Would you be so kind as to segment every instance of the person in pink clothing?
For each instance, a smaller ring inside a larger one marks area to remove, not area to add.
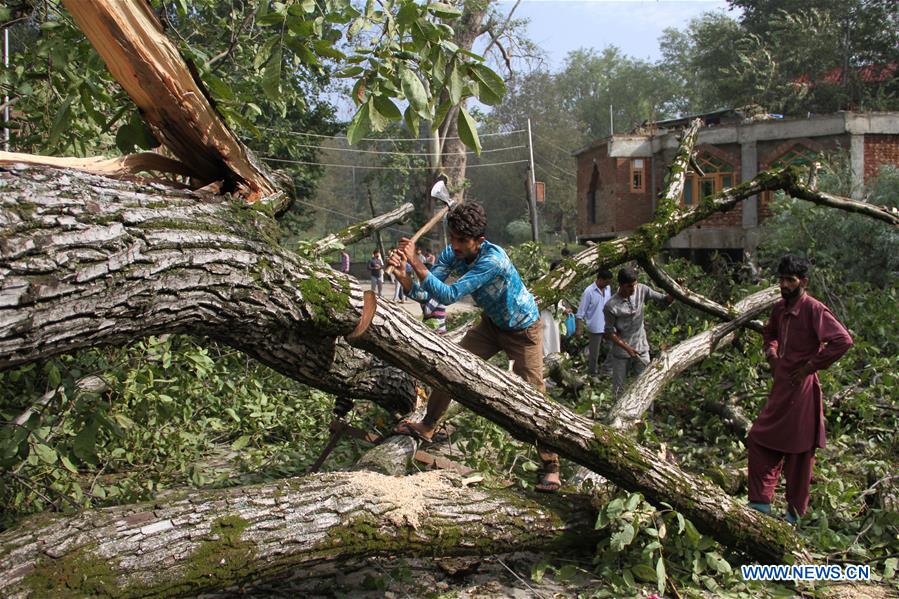
[[[766,404],[748,432],[749,506],[768,514],[774,491],[782,471],[786,479],[787,521],[794,523],[805,513],[809,502],[809,490],[816,449],[825,447],[826,438],[821,386],[816,373],[837,361],[854,344],[851,336],[826,305],[806,293],[809,277],[809,263],[795,256],[785,255],[777,268],[782,299],[775,305],[763,332],[765,355],[770,365],[774,381]]]

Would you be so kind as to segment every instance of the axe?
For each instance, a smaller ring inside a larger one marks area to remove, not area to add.
[[[454,203],[447,189],[445,178],[441,175],[430,189],[430,196],[442,202],[445,206],[437,211],[432,218],[419,229],[410,239],[413,244],[417,242],[423,235],[431,230],[448,212],[453,207]],[[395,270],[393,266],[389,266],[386,271],[386,275],[391,275]]]

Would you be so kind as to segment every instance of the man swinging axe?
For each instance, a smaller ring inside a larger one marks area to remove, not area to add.
[[[433,299],[447,306],[469,293],[482,311],[481,321],[465,335],[458,345],[485,360],[503,350],[513,363],[513,371],[537,389],[544,392],[543,372],[542,331],[538,308],[534,297],[525,287],[519,274],[504,250],[486,240],[486,217],[483,207],[476,203],[465,203],[453,206],[447,215],[450,245],[443,250],[430,271],[415,253],[415,238],[399,240],[399,251],[390,256],[389,262],[397,271],[397,278],[409,297],[421,301]],[[393,431],[399,434],[409,435],[424,441],[430,441],[451,400],[449,394],[436,388],[429,398],[426,415],[421,422],[402,421]],[[542,463],[536,487],[539,492],[556,492],[561,486],[558,455],[540,450]],[[411,264],[418,281],[404,271],[407,260]],[[445,282],[450,275],[457,278],[451,285]]]

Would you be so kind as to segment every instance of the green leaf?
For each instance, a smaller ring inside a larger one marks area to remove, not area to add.
[[[231,445],[231,449],[235,451],[239,451],[248,445],[250,439],[250,435],[242,435],[235,440]]]
[[[414,2],[406,2],[396,15],[396,20],[399,25],[403,27],[407,27],[416,21],[420,17],[419,6]]]
[[[71,461],[66,455],[60,456],[60,461],[65,468],[74,474],[78,474],[78,469]]]
[[[449,112],[452,107],[451,101],[447,100],[442,103],[438,107],[435,113],[435,118],[431,125],[431,130],[436,130],[441,127]]]
[[[228,407],[224,410],[226,414],[232,418],[235,422],[240,423],[241,419],[233,408]]]
[[[404,120],[407,127],[412,134],[417,136],[419,131],[419,118],[412,106],[411,105],[406,108],[404,115]]]
[[[70,112],[73,96],[68,96],[55,115],[48,135],[48,144],[52,146],[56,144],[62,131],[68,127],[70,120]]]
[[[544,579],[545,573],[547,569],[552,569],[552,566],[546,561],[541,561],[532,567],[531,576],[531,580],[534,582],[539,583]]]
[[[506,85],[500,76],[485,65],[481,64],[471,63],[467,65],[468,70],[472,77],[478,81],[481,87],[485,87],[488,94],[491,98],[496,98],[497,103],[506,92]]]
[[[455,7],[441,2],[436,2],[428,5],[429,12],[441,18],[448,19],[454,19],[459,17],[462,15],[462,11]]]
[[[278,99],[280,95],[280,84],[282,61],[282,50],[280,46],[272,52],[271,60],[267,64],[263,75],[261,84],[266,97],[273,101]]]
[[[212,73],[208,73],[203,76],[203,80],[212,93],[215,98],[221,100],[234,100],[235,96],[233,91],[227,83]]]
[[[634,493],[628,496],[625,506],[625,511],[633,511],[639,504],[643,497],[638,493]]]
[[[658,559],[656,564],[657,588],[660,594],[663,593],[666,587],[666,570],[664,560],[661,556]]]
[[[72,448],[74,455],[83,462],[90,463],[96,463],[95,447],[96,443],[96,438],[99,422],[95,419],[91,419],[79,433],[75,437],[72,444]]]
[[[883,579],[890,579],[894,576],[899,565],[899,558],[894,557],[886,559],[884,563],[884,568]]]
[[[635,577],[644,582],[656,582],[656,571],[649,565],[645,563],[640,563],[631,567],[631,571]]]
[[[35,443],[34,449],[37,456],[44,462],[50,465],[55,464],[58,458],[56,451],[47,445],[42,443]]]
[[[451,103],[455,105],[460,103],[465,83],[461,72],[456,64],[454,64],[451,70],[448,83],[447,88]]]
[[[276,43],[279,43],[281,37],[277,36],[273,36],[264,42],[257,53],[254,58],[253,65],[254,69],[258,69],[262,67],[269,58]]]
[[[630,524],[625,524],[623,528],[620,531],[613,534],[610,540],[610,546],[613,551],[620,551],[629,545],[633,540],[635,536],[635,528]]]
[[[351,145],[356,143],[367,135],[371,129],[371,124],[369,114],[368,104],[366,103],[358,109],[350,123],[347,130],[347,135],[348,141]]]
[[[401,120],[402,118],[402,113],[390,99],[384,96],[374,96],[374,106],[379,114],[392,121]]]
[[[475,151],[478,156],[481,152],[481,145],[479,139],[475,122],[464,107],[460,106],[460,113],[458,121],[458,130],[460,138],[465,145]]]
[[[429,118],[427,93],[422,83],[414,72],[407,68],[400,69],[400,76],[402,89],[405,96],[417,113],[424,118]]]
[[[316,7],[315,0],[302,0],[301,5],[304,12],[308,14],[314,12]]]
[[[371,96],[365,106],[368,112],[372,130],[376,132],[382,132],[389,122],[386,116],[382,115],[377,109],[374,96]]]
[[[705,555],[706,560],[712,568],[721,574],[730,574],[732,571],[730,564],[716,552],[707,552]]]

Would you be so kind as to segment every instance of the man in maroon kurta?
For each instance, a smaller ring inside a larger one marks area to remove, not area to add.
[[[756,509],[768,514],[775,487],[783,469],[786,480],[787,520],[792,523],[805,513],[809,500],[809,489],[816,448],[825,446],[826,439],[821,387],[816,372],[828,367],[842,356],[853,343],[851,336],[825,305],[807,294],[809,266],[807,261],[788,255],[781,260],[778,269],[782,299],[775,306],[763,332],[765,355],[771,366],[774,381],[767,403],[748,433],[749,503]]]

